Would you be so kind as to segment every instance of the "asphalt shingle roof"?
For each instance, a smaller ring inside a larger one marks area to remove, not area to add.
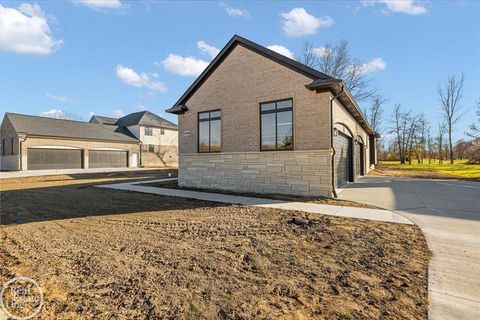
[[[140,112],[132,113],[125,116],[117,120],[116,124],[120,126],[127,127],[133,125],[140,125],[160,127],[165,128],[178,129],[177,125],[159,116],[148,111],[142,111]]]
[[[93,115],[90,120],[89,122],[92,123],[97,123],[101,124],[114,125],[117,121],[119,119],[115,118],[107,117],[103,116]]]
[[[50,118],[12,113],[6,113],[5,115],[11,122],[17,133],[25,133],[29,135],[60,137],[99,140],[105,140],[138,143],[139,141],[125,128],[114,125],[105,125],[94,123]]]

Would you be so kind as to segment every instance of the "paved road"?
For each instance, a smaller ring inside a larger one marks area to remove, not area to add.
[[[366,176],[340,193],[339,197],[345,199],[366,203],[392,210],[405,216],[417,224],[423,231],[433,255],[429,270],[430,319],[480,319],[480,182],[472,182],[449,180],[415,179],[409,178]]]

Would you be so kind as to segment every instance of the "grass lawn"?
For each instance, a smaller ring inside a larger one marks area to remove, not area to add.
[[[467,160],[455,160],[454,164],[450,164],[446,159],[442,165],[439,164],[438,160],[432,161],[431,165],[425,159],[423,164],[419,164],[414,161],[413,160],[411,165],[407,163],[405,164],[400,164],[400,161],[380,161],[377,168],[381,173],[399,175],[400,172],[410,176],[416,176],[428,178],[456,178],[472,180],[476,180],[480,179],[480,165],[476,164],[467,164]]]
[[[18,275],[27,276],[38,281],[44,290],[45,304],[38,318],[45,319],[363,319],[427,319],[428,297],[427,291],[429,252],[424,237],[419,228],[413,225],[404,225],[310,214],[275,209],[224,204],[93,187],[97,184],[165,178],[168,171],[144,172],[135,173],[36,177],[0,180],[0,285]],[[312,223],[307,228],[290,223],[293,216],[309,219]]]

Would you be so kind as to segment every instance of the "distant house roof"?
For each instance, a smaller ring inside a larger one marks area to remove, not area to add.
[[[134,125],[140,125],[160,127],[164,128],[168,128],[177,130],[179,126],[159,116],[148,111],[142,111],[140,112],[132,113],[118,119],[115,125],[126,127]]]
[[[78,121],[58,119],[12,113],[6,113],[5,115],[10,121],[17,133],[24,133],[28,135],[56,137],[101,140],[117,141],[135,143],[139,142],[127,129],[118,126],[93,123]]]
[[[180,114],[188,111],[188,107],[185,103],[216,69],[236,46],[240,45],[247,48],[292,70],[304,75],[313,81],[305,87],[310,90],[330,90],[336,94],[338,91],[338,98],[347,109],[369,134],[374,134],[373,131],[358,105],[341,79],[337,79],[305,65],[242,37],[238,35],[234,35],[224,48],[220,52],[180,98],[167,112],[175,114]]]
[[[117,121],[119,119],[115,118],[107,117],[103,116],[93,115],[89,121],[91,123],[105,124],[110,125],[114,125]]]

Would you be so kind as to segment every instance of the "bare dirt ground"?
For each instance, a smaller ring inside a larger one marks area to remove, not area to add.
[[[96,188],[91,185],[100,183],[160,178],[166,176],[166,171],[155,172],[89,176],[30,178],[1,181],[0,284],[18,274],[38,280],[45,292],[45,304],[41,314],[43,319],[427,319],[427,272],[429,253],[423,236],[416,226],[383,223],[269,209],[212,203],[194,200]],[[293,216],[306,218],[312,221],[311,225],[304,227],[289,223]]]
[[[332,198],[317,196],[319,197],[304,197],[292,195],[276,194],[263,194],[247,192],[232,192],[224,190],[210,189],[187,188],[178,186],[177,181],[170,181],[167,182],[143,183],[139,185],[162,188],[168,188],[184,190],[219,193],[222,194],[236,195],[250,197],[256,197],[286,201],[303,202],[331,205],[366,208],[383,209],[372,205],[360,203],[352,201]]]

